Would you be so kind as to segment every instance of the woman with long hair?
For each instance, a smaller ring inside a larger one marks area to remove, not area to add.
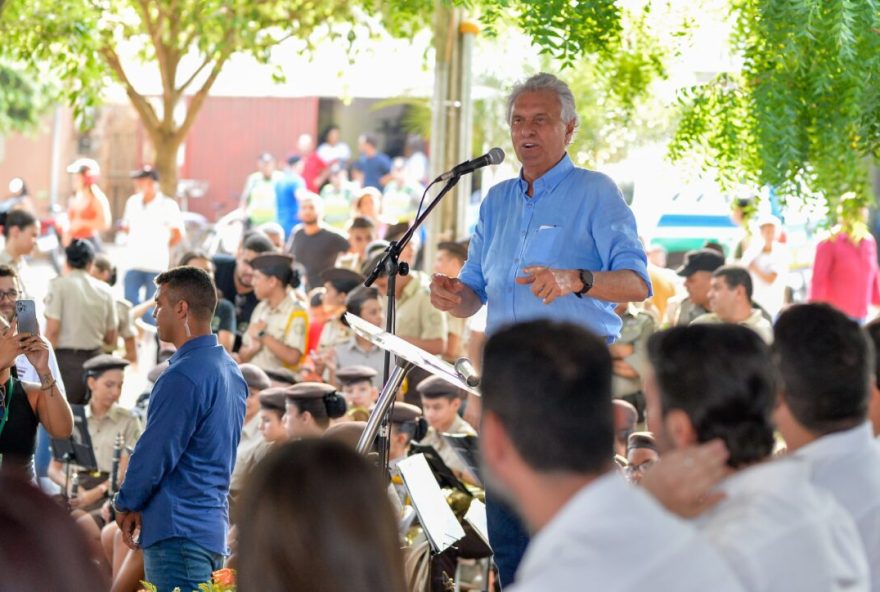
[[[241,505],[244,518],[239,524],[238,588],[242,592],[280,592],[290,590],[301,592],[402,592],[406,589],[397,523],[379,473],[361,456],[341,442],[328,439],[313,439],[283,444],[273,451],[257,466],[244,491]],[[370,500],[369,512],[364,510],[364,500]]]

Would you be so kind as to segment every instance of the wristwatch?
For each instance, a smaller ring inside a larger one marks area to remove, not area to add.
[[[581,298],[584,294],[588,293],[593,286],[593,273],[588,270],[582,269],[578,271],[578,275],[583,285],[582,289],[574,294],[579,298]]]

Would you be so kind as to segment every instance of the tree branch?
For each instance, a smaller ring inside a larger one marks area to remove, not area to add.
[[[210,90],[220,73],[222,68],[233,51],[230,49],[223,49],[218,57],[207,80],[193,97],[188,107],[185,119],[174,135],[181,141],[185,138],[196,119],[198,113],[207,97]]]
[[[143,95],[139,94],[133,86],[122,66],[118,56],[112,47],[106,46],[99,50],[102,56],[119,81],[124,87],[127,95],[147,128],[148,133],[154,138],[158,131],[160,122],[156,113],[151,104],[147,101]]]
[[[186,90],[189,86],[201,72],[205,68],[211,63],[211,59],[209,55],[186,81],[176,90],[178,96],[182,96]]]

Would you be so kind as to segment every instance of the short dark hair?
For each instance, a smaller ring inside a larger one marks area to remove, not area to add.
[[[375,135],[369,132],[364,132],[366,133],[361,134],[361,140],[365,143],[377,148],[378,146],[378,141]]]
[[[493,335],[485,345],[482,390],[483,409],[497,416],[523,459],[534,469],[540,471],[566,471],[582,473],[597,473],[606,469],[613,458],[614,431],[611,388],[612,362],[606,343],[585,329],[572,324],[541,320],[510,326]]]
[[[718,437],[723,440],[729,452],[728,465],[736,468],[764,459],[772,452],[774,442],[771,416],[776,400],[775,375],[769,349],[759,335],[749,328],[731,324],[679,326],[656,334],[649,339],[648,351],[660,391],[663,414],[677,408],[688,415],[700,442],[706,442]]]
[[[424,417],[419,417],[415,420],[401,423],[390,423],[392,432],[400,433],[405,435],[408,443],[415,441],[417,442],[422,440],[427,434],[429,427]]]
[[[244,236],[242,240],[242,250],[249,250],[259,254],[271,252],[275,252],[275,246],[267,236],[261,232],[257,231],[252,231]]]
[[[795,419],[806,429],[819,434],[825,434],[853,427],[866,420],[870,393],[870,382],[874,367],[872,344],[856,322],[827,304],[813,303],[792,306],[780,315],[774,329],[773,352],[783,385],[785,402]],[[868,329],[868,335],[875,336],[879,328],[874,323]]]
[[[194,251],[189,251],[183,254],[180,259],[178,265],[181,266],[187,266],[192,260],[197,259],[203,259],[213,263],[212,259],[205,251],[199,250],[192,250]]]
[[[876,385],[880,385],[880,317],[877,317],[866,325],[865,330],[866,334],[869,339],[869,344],[872,348],[873,358],[874,379]]]
[[[0,264],[0,277],[10,277],[14,280],[18,279],[18,275],[14,268],[8,265],[4,264]]]
[[[27,211],[19,209],[16,209],[9,212],[5,215],[5,219],[3,227],[3,233],[4,237],[8,238],[13,227],[23,229],[33,226],[37,224],[37,220],[34,215]]]
[[[717,268],[711,276],[724,279],[728,287],[732,290],[739,286],[743,286],[745,290],[748,299],[751,301],[753,293],[753,285],[751,276],[748,270],[742,267],[733,265],[727,265]]]
[[[350,221],[349,226],[349,230],[356,229],[362,229],[375,230],[375,223],[367,217],[361,216],[356,216]]]
[[[655,438],[651,432],[634,432],[629,435],[627,441],[627,452],[636,449],[648,449],[659,453]]]
[[[195,317],[206,321],[213,317],[217,304],[217,289],[209,274],[203,270],[188,265],[171,269],[158,275],[155,280],[157,286],[167,285],[170,302],[174,304],[182,300],[186,302]]]
[[[406,586],[396,518],[379,471],[361,455],[342,442],[328,437],[285,443],[275,447],[256,467],[244,487],[240,501],[241,515],[248,517],[240,522],[238,579],[241,590],[303,590],[312,588],[319,581],[321,591],[381,590],[385,592],[405,592]],[[368,512],[364,507],[365,500],[370,500]]]
[[[360,317],[364,304],[371,300],[380,300],[380,294],[377,288],[360,286],[350,292],[346,299],[346,311],[352,315]],[[345,322],[343,316],[342,320]]]

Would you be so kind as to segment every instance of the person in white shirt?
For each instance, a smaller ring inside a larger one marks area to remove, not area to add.
[[[790,256],[787,246],[776,239],[782,224],[776,216],[767,214],[759,217],[754,225],[759,229],[760,240],[755,240],[743,255],[739,263],[751,273],[753,284],[753,300],[763,307],[772,318],[776,317],[784,306],[786,281],[790,266]]]
[[[158,186],[159,174],[153,167],[147,166],[132,174],[137,193],[128,198],[123,215],[121,231],[128,233],[126,259],[133,264],[124,277],[124,298],[134,305],[153,299],[156,289],[154,278],[169,267],[171,249],[183,239],[184,226],[180,210],[177,202],[161,193]],[[148,312],[143,318],[148,324],[156,324]]]
[[[613,466],[612,361],[605,342],[584,329],[567,323],[535,321],[501,329],[488,340],[484,355],[481,449],[488,489],[516,507],[534,535],[511,589],[515,592],[633,592],[645,590],[706,591],[743,590],[721,557],[705,542],[691,525],[666,511],[650,494],[627,483]]]
[[[812,483],[830,492],[856,523],[868,557],[873,592],[880,592],[880,443],[876,442],[868,414],[874,360],[868,339],[857,323],[829,305],[816,303],[793,306],[781,314],[775,327],[774,351],[783,384],[774,418],[792,456],[807,462],[812,470]]]
[[[656,434],[661,452],[720,437],[726,443],[730,473],[718,486],[726,497],[719,504],[698,516],[694,521],[705,539],[725,557],[745,589],[751,592],[798,591],[802,592],[869,591],[869,573],[864,549],[853,521],[828,493],[811,484],[810,464],[796,458],[772,459],[774,432],[771,416],[777,399],[775,373],[769,348],[753,330],[737,325],[691,325],[655,334],[648,343],[651,367],[645,385],[649,429]]]

